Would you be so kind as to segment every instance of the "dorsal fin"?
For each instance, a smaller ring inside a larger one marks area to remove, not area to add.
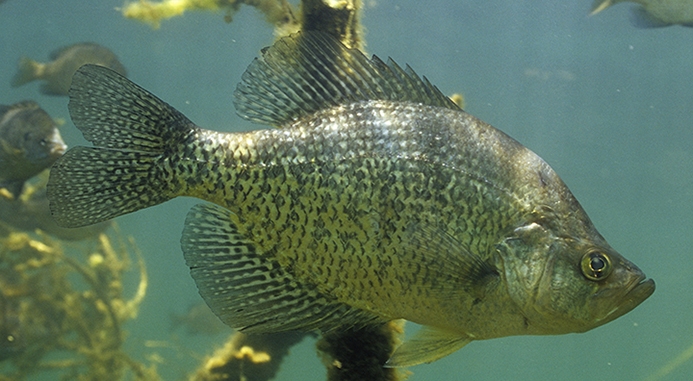
[[[319,110],[344,104],[370,100],[406,101],[454,109],[460,108],[425,78],[421,78],[408,66],[404,70],[391,60],[386,64],[376,56],[369,59],[356,49],[349,49],[329,35],[317,32],[305,32],[280,39],[272,46],[263,50],[262,56],[254,60],[243,75],[234,95],[234,104],[239,115],[254,122],[278,126],[293,121]]]

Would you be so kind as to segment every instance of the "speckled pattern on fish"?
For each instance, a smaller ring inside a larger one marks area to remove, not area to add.
[[[81,226],[125,214],[180,196],[194,196],[213,203],[194,207],[188,215],[181,242],[186,261],[205,301],[226,324],[252,333],[318,329],[325,331],[403,318],[424,325],[420,333],[397,349],[387,366],[403,366],[436,360],[475,340],[522,334],[556,334],[585,331],[617,318],[637,306],[654,291],[654,283],[606,243],[563,182],[541,158],[500,131],[461,110],[429,82],[412,71],[348,49],[326,35],[311,33],[282,39],[250,65],[235,93],[236,109],[242,117],[279,128],[239,133],[220,133],[202,129],[155,96],[112,71],[91,65],[77,71],[70,94],[70,112],[74,122],[96,147],[74,147],[52,168],[48,191],[53,213],[62,225]]]

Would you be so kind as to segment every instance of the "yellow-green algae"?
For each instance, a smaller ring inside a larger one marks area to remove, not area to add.
[[[216,381],[220,380],[235,381],[266,381],[274,379],[284,358],[288,354],[291,347],[301,341],[308,334],[301,332],[292,332],[264,335],[247,335],[236,331],[229,339],[224,346],[216,350],[213,355],[206,358],[196,372],[190,376],[189,381]]]
[[[147,280],[144,263],[133,241],[124,239],[117,229],[82,242],[66,244],[38,231],[32,233],[16,231],[4,223],[0,223],[0,290],[5,309],[11,306],[21,345],[20,349],[0,363],[0,381],[21,380],[37,374],[48,374],[54,380],[119,380],[128,372],[137,380],[159,380],[156,368],[138,362],[125,353],[122,348],[125,336],[122,325],[126,320],[134,319],[146,292]],[[134,296],[126,299],[122,278],[130,267],[132,252],[137,256],[140,281]]]
[[[297,26],[297,21],[294,15],[295,11],[286,0],[168,0],[158,1],[140,0],[127,3],[121,10],[124,17],[138,20],[147,23],[155,29],[159,28],[162,21],[171,18],[181,16],[187,11],[225,11],[224,21],[231,22],[235,14],[243,4],[256,8],[264,14],[266,21],[279,28],[289,27],[293,25]]]

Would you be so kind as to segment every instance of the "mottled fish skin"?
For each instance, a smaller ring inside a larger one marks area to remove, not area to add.
[[[50,166],[64,153],[67,148],[61,137],[55,121],[34,101],[23,101],[7,106],[0,105],[0,187],[6,188],[15,198],[22,192],[24,182]]]
[[[50,54],[51,61],[44,63],[38,62],[22,56],[18,64],[18,70],[11,83],[12,87],[17,87],[36,80],[43,80],[44,82],[41,87],[41,93],[48,95],[63,96],[68,94],[73,74],[80,67],[85,64],[94,64],[107,67],[126,77],[126,69],[115,54],[107,48],[98,44],[89,42],[83,42],[59,48]]]
[[[397,350],[387,365],[403,366],[432,361],[455,351],[471,341],[511,335],[583,332],[612,320],[634,308],[654,291],[654,283],[606,243],[560,178],[541,158],[502,132],[459,109],[425,79],[393,63],[367,58],[318,33],[280,40],[250,66],[236,92],[236,108],[241,116],[281,128],[238,133],[220,133],[199,128],[176,110],[138,86],[107,69],[87,65],[75,74],[69,110],[75,124],[96,147],[74,147],[54,165],[47,189],[52,211],[60,224],[81,227],[181,196],[197,197],[215,204],[197,206],[189,213],[181,241],[186,260],[203,298],[226,324],[252,333],[308,329],[326,330],[402,318],[425,325],[425,330]]]

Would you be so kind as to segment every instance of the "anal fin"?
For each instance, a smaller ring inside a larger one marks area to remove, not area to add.
[[[449,331],[427,326],[423,326],[412,338],[408,339],[400,346],[395,351],[384,367],[406,367],[435,361],[452,353],[460,349],[473,340],[468,336],[462,336],[458,333],[454,333]]]
[[[212,310],[223,322],[232,327],[247,332],[267,333],[299,330],[304,331],[319,329],[324,331],[343,326],[356,326],[370,323],[378,320],[377,316],[339,302],[329,296],[321,294],[314,285],[298,281],[277,262],[271,254],[261,252],[253,241],[241,233],[231,218],[232,213],[225,208],[212,204],[200,204],[193,207],[187,216],[181,242],[185,258],[201,295]]]

